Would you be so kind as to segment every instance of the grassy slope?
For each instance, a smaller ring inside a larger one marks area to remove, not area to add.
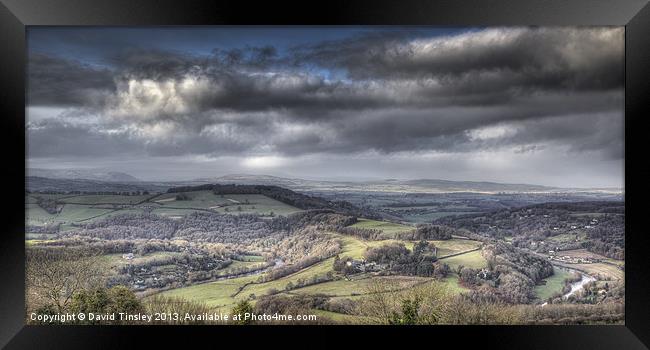
[[[286,215],[300,211],[299,209],[281,202],[259,194],[235,194],[215,195],[210,191],[194,191],[183,193],[191,199],[187,200],[175,200],[177,193],[167,193],[155,198],[154,202],[164,208],[170,208],[167,210],[172,210],[172,208],[194,208],[207,209],[222,213],[228,213],[232,214],[243,213],[258,213],[263,215],[267,215],[271,212],[277,215]]]
[[[64,203],[89,204],[104,204],[108,203],[123,204],[133,204],[141,202],[154,196],[155,195],[136,195],[132,196],[112,195],[77,195],[79,196],[66,197],[59,200]]]
[[[26,204],[26,223],[29,225],[34,225],[38,226],[53,223],[55,219],[55,215],[50,214],[37,205],[35,204]]]
[[[478,269],[478,268],[482,268],[487,266],[487,262],[483,256],[482,256],[480,251],[474,251],[467,253],[456,256],[451,257],[442,259],[439,261],[446,263],[454,270],[460,265],[467,267]]]
[[[358,222],[349,227],[359,228],[374,229],[380,230],[387,234],[392,234],[394,233],[408,231],[415,228],[411,226],[394,223],[389,222],[372,220],[368,219],[359,219]]]
[[[564,286],[564,280],[570,277],[571,273],[560,269],[554,268],[554,273],[550,278],[545,279],[546,283],[545,285],[540,285],[535,287],[535,292],[538,298],[545,300],[557,293],[561,293]]]
[[[276,280],[263,283],[254,283],[259,276],[250,276],[186,287],[163,292],[165,296],[174,296],[204,302],[212,307],[229,308],[240,300],[248,298],[251,293],[260,296],[266,294],[271,290],[283,291],[289,282],[295,284],[300,279],[308,281],[311,277],[317,275],[322,276],[333,269],[333,258],[329,258],[291,275]],[[366,288],[373,278],[379,278],[366,274],[354,275],[348,280],[337,280],[313,285],[281,293],[286,295],[307,294],[325,294],[332,297],[357,297],[366,293]],[[388,241],[362,241],[353,237],[330,233],[333,239],[342,239],[343,249],[339,255],[342,257],[349,256],[356,259],[362,258],[365,251],[369,246],[375,246],[388,243]],[[405,288],[432,280],[428,278],[409,276],[395,276],[391,277],[383,277],[397,282],[401,286]],[[466,289],[458,285],[458,279],[453,275],[444,280],[451,290],[458,293],[466,291]],[[466,249],[470,243],[464,242],[449,242],[450,246],[460,249]],[[242,289],[235,297],[231,297],[238,289]],[[410,249],[414,242],[405,242]],[[475,258],[468,253],[460,256],[469,255],[470,260]],[[465,266],[471,266],[467,262]]]
[[[79,222],[91,219],[91,218],[98,217],[113,211],[112,209],[94,208],[90,206],[84,205],[70,204],[66,204],[63,208],[61,212],[57,215],[55,219],[58,222],[65,222],[69,223],[74,222]]]
[[[112,209],[107,203],[132,205],[148,199],[154,199],[148,203],[160,206],[152,211],[157,214],[171,217],[182,216],[195,211],[193,208],[209,210],[224,213],[227,207],[230,214],[247,213],[256,213],[267,215],[272,212],[277,215],[287,215],[301,210],[262,195],[226,195],[222,197],[214,194],[210,191],[186,192],[191,199],[180,201],[175,200],[176,194],[163,194],[159,196],[150,195],[138,196],[98,195],[37,195],[46,197],[57,198],[65,204],[62,211],[58,214],[53,215],[46,212],[35,204],[35,195],[26,196],[26,222],[31,225],[42,225],[61,222],[68,223],[77,223],[95,220],[113,215],[143,212],[139,207],[134,207],[116,210]],[[69,204],[71,203],[87,203],[85,204]],[[236,208],[241,207],[241,212]]]
[[[224,280],[211,283],[201,284],[172,290],[161,293],[166,296],[180,297],[189,300],[200,301],[211,307],[217,308],[232,307],[239,299],[244,299],[249,296],[236,298],[230,297],[240,288],[247,283],[254,282],[259,276],[248,276],[228,280]]]

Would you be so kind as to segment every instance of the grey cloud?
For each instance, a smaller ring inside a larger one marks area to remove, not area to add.
[[[113,73],[106,69],[100,69],[72,61],[36,53],[29,54],[27,81],[28,86],[27,95],[27,101],[29,105],[78,106],[86,107],[101,106],[107,97],[115,92],[115,86]]]
[[[29,123],[26,127],[28,150],[30,157],[56,157],[60,156],[91,157],[110,155],[131,154],[141,154],[138,144],[122,134],[109,134],[85,125],[76,125],[55,120],[48,120],[35,123]]]
[[[449,85],[453,86],[458,78],[467,77],[475,84],[480,73],[493,72],[510,87],[517,88],[552,89],[609,89],[622,87],[623,33],[622,28],[501,28],[460,35],[455,38],[424,40],[409,43],[389,36],[384,40],[378,40],[376,33],[370,38],[362,36],[338,42],[328,42],[297,48],[295,52],[298,62],[316,62],[321,65],[345,69],[356,79],[396,78],[429,76],[440,77]],[[422,50],[421,45],[430,44],[429,50]],[[492,79],[491,84],[500,79]],[[477,86],[467,86],[475,90]]]
[[[227,50],[215,49],[212,55],[200,57],[178,52],[131,49],[111,58],[113,71],[98,69],[43,55],[30,55],[29,105],[75,105],[79,108],[95,107],[103,118],[99,124],[90,126],[47,123],[28,128],[31,155],[36,156],[113,154],[131,149],[153,156],[196,154],[213,156],[234,155],[277,154],[292,156],[317,153],[347,154],[371,151],[386,154],[398,152],[461,152],[519,146],[522,151],[540,151],[545,143],[561,144],[576,152],[598,151],[610,158],[620,159],[622,118],[613,112],[622,110],[622,33],[620,29],[569,28],[533,29],[516,28],[484,31],[440,40],[436,47],[424,52],[406,36],[377,33],[371,36],[296,48],[288,54],[280,54],[271,46]],[[516,126],[515,134],[488,140],[474,140],[467,131],[492,125]],[[319,72],[323,69],[341,70],[348,75],[343,79],[328,78]],[[142,88],[142,93],[131,91],[130,82],[141,82],[146,80],[155,86]],[[129,131],[108,133],[124,124]]]

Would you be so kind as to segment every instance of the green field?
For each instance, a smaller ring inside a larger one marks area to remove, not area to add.
[[[272,212],[275,215],[287,215],[301,211],[300,209],[294,207],[268,197],[257,194],[251,194],[249,195],[226,195],[225,197],[230,201],[234,201],[227,207],[230,213],[237,213],[240,207],[242,208],[242,212],[247,213],[258,213],[263,215],[267,215]],[[225,212],[225,208],[218,208],[218,212]]]
[[[332,233],[334,237],[341,239],[344,245],[342,256],[349,256],[356,259],[362,259],[367,248],[371,247],[375,247],[387,244],[396,243],[403,243],[408,249],[412,250],[415,242],[409,241],[404,241],[391,239],[374,241],[366,241],[358,239],[354,237]],[[429,241],[437,247],[438,251],[437,257],[441,258],[453,254],[469,251],[480,247],[480,242],[471,240],[459,239],[451,239],[449,240],[437,240]]]
[[[82,222],[91,219],[99,217],[110,212],[115,211],[112,209],[94,208],[91,206],[86,205],[70,204],[65,204],[62,209],[60,213],[56,215],[56,221],[64,223]]]
[[[329,311],[316,309],[311,309],[310,313],[315,315],[318,317],[328,318],[338,323],[360,324],[364,324],[364,317],[360,316],[343,314]]]
[[[469,289],[464,287],[459,284],[459,280],[457,275],[451,275],[447,277],[442,281],[448,286],[449,290],[456,294],[464,293],[469,291]]]
[[[35,204],[26,204],[26,224],[29,225],[40,226],[56,222],[55,221],[55,215],[50,214],[37,205]]]
[[[471,252],[439,260],[447,264],[454,270],[460,265],[476,269],[487,267],[487,262],[483,256],[481,255],[481,251],[473,251]]]
[[[480,247],[481,243],[477,241],[462,239],[454,239],[447,240],[441,240],[429,241],[437,247],[437,254],[438,258],[443,258],[450,255],[468,251],[476,249]]]
[[[134,196],[126,195],[76,195],[78,196],[64,197],[58,200],[63,203],[82,204],[86,205],[99,204],[134,204],[145,201],[150,198],[154,197],[154,195],[132,195]]]
[[[377,277],[364,274],[352,277],[348,280],[343,279],[305,287],[288,292],[288,294],[297,295],[305,295],[322,294],[329,297],[350,297],[361,296],[368,293],[368,288],[371,283],[378,279],[394,282],[397,290],[412,288],[417,285],[433,281],[431,278],[412,276],[403,276]]]
[[[571,276],[571,273],[561,269],[554,268],[554,274],[543,281],[547,282],[543,285],[536,286],[534,290],[538,298],[542,300],[545,300],[551,297],[557,293],[561,293],[563,288],[565,284],[564,281]]]
[[[153,199],[152,202],[165,206],[180,208],[194,208],[209,209],[216,206],[225,205],[229,202],[225,197],[221,197],[217,195],[214,195],[212,191],[203,190],[205,191],[195,191],[179,193],[165,193]],[[186,200],[176,200],[176,197],[181,194],[190,198]]]
[[[388,222],[383,221],[379,221],[367,219],[358,219],[358,222],[350,226],[356,228],[375,229],[387,234],[392,234],[400,232],[409,231],[414,229],[414,227],[406,225]]]
[[[376,247],[387,244],[396,243],[404,243],[408,249],[412,249],[414,244],[413,242],[394,240],[393,239],[376,241],[367,241],[361,240],[352,236],[343,235],[335,233],[330,233],[334,238],[339,239],[343,242],[343,249],[341,254],[339,254],[341,257],[348,256],[354,259],[362,259],[366,250],[370,247]]]
[[[167,193],[155,198],[153,202],[166,209],[201,209],[224,213],[234,214],[243,213],[257,213],[263,215],[268,215],[272,213],[275,215],[286,215],[301,211],[299,209],[260,194],[232,194],[216,195],[209,191],[194,191],[181,193],[190,198],[187,200],[176,200],[176,196],[180,193]]]
[[[50,214],[35,204],[26,204],[26,222],[28,225],[41,226],[49,224],[64,223],[76,223],[104,215],[113,211],[112,209],[95,208],[87,205],[65,204],[62,209],[58,214]]]
[[[410,288],[416,285],[433,281],[431,278],[408,276],[379,277],[368,274],[358,274],[345,279],[336,280],[303,287],[284,292],[285,288],[290,282],[295,285],[301,279],[308,282],[313,276],[323,276],[332,271],[334,258],[328,258],[296,273],[271,281],[263,283],[256,283],[258,276],[248,276],[186,287],[163,292],[162,295],[180,297],[190,300],[204,302],[209,306],[219,308],[230,308],[239,300],[247,299],[250,295],[261,296],[274,290],[283,295],[322,294],[335,298],[349,297],[356,298],[366,293],[368,285],[372,280],[378,278],[390,280],[397,283],[400,288]],[[398,241],[394,240],[376,241],[363,241],[356,238],[335,233],[330,233],[333,239],[340,239],[344,245],[340,257],[348,256],[357,259],[361,259],[367,248]],[[461,255],[455,258],[466,266],[475,267],[485,266],[485,261],[478,251]],[[441,244],[447,244],[449,250],[463,251],[477,247],[478,241],[454,240],[447,241],[435,241]],[[468,290],[459,285],[457,276],[450,276],[443,281],[452,292],[460,293]],[[413,246],[414,242],[403,242],[410,250]]]
[[[25,208],[26,224],[34,226],[62,223],[62,230],[73,228],[69,224],[87,222],[115,215],[143,213],[139,204],[145,204],[159,206],[153,210],[153,213],[173,218],[179,218],[187,214],[197,211],[207,211],[232,214],[249,213],[256,213],[262,215],[286,215],[301,211],[299,209],[262,195],[253,194],[247,195],[216,195],[209,191],[185,192],[190,200],[176,200],[176,193],[168,193],[157,195],[122,196],[118,195],[66,195],[32,194],[25,197]],[[36,204],[37,197],[51,198],[59,201],[62,208],[58,214],[49,214]],[[113,208],[113,205],[127,206],[125,208]]]
[[[239,300],[247,299],[241,294],[238,299],[231,296],[239,290],[245,283],[254,282],[259,276],[249,276],[238,278],[219,281],[215,282],[196,285],[188,287],[170,290],[162,293],[162,295],[172,297],[177,297],[189,300],[201,302],[212,308],[230,308]]]

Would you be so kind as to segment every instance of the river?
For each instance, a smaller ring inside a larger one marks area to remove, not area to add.
[[[572,273],[576,273],[580,274],[581,278],[579,281],[574,282],[570,283],[570,287],[571,287],[570,291],[562,295],[562,299],[566,299],[578,292],[581,289],[588,283],[596,281],[596,278],[583,273],[580,271],[564,267],[554,266],[555,269],[560,269]],[[543,306],[547,305],[547,301],[540,305]]]

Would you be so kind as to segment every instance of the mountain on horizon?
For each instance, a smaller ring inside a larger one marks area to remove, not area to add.
[[[231,174],[215,177],[205,177],[182,181],[144,181],[122,172],[117,172],[99,169],[47,169],[33,168],[28,170],[27,177],[33,177],[62,180],[88,180],[112,183],[121,183],[128,184],[132,183],[149,184],[165,187],[171,187],[181,185],[216,184],[265,185],[278,186],[296,191],[309,192],[329,192],[333,191],[344,192],[377,192],[444,193],[466,192],[489,193],[584,192],[603,192],[622,193],[623,189],[609,188],[565,188],[528,184],[517,184],[482,181],[459,181],[435,179],[411,179],[407,180],[391,179],[363,181],[312,180],[297,178],[289,178],[270,175],[236,174]],[[41,180],[32,179],[40,183]]]
[[[568,188],[519,183],[503,183],[484,181],[459,181],[435,179],[416,179],[402,180],[393,178],[381,180],[361,181],[331,181],[311,180],[296,178],[287,178],[269,175],[232,174],[211,178],[201,178],[193,181],[207,183],[211,182],[216,183],[275,185],[286,187],[294,190],[313,191],[347,191],[396,192],[426,192],[435,193],[458,192],[483,192],[488,193],[511,192],[581,192],[590,191],[623,192],[618,188]]]
[[[539,185],[521,184],[510,184],[489,182],[457,181],[433,179],[424,179],[404,180],[392,179],[368,181],[328,181],[310,180],[295,178],[286,178],[267,175],[231,174],[219,177],[195,179],[199,182],[211,182],[224,184],[228,183],[235,184],[253,184],[282,186],[296,190],[321,191],[335,190],[340,191],[348,190],[353,191],[408,192],[489,192],[493,193],[500,192],[541,192],[563,190],[559,188]]]
[[[141,182],[141,180],[133,176],[126,173],[107,170],[105,169],[56,169],[34,168],[29,168],[27,171],[27,176],[38,177],[53,179],[87,180],[110,182],[121,182],[126,183],[137,182]]]

